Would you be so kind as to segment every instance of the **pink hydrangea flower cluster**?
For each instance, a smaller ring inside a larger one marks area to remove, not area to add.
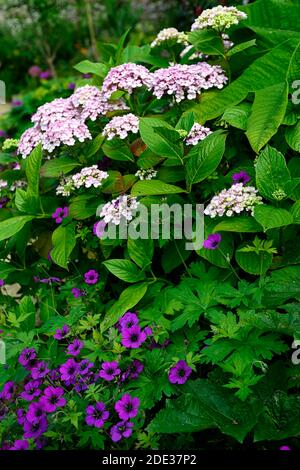
[[[213,218],[217,216],[221,217],[225,215],[230,217],[235,214],[239,214],[245,210],[250,212],[252,216],[255,205],[262,204],[262,197],[257,195],[257,189],[252,186],[246,186],[242,183],[238,183],[233,185],[228,189],[224,189],[218,194],[214,196],[209,204],[204,210],[204,214]]]
[[[191,28],[192,31],[201,29],[210,28],[214,29],[218,31],[222,31],[230,27],[235,24],[238,24],[240,20],[246,19],[247,17],[246,13],[240,11],[235,7],[232,6],[228,7],[219,5],[213,8],[204,10],[198,18],[196,19]]]
[[[121,65],[114,67],[109,71],[106,77],[103,82],[102,91],[105,97],[109,99],[114,92],[118,90],[122,90],[127,92],[131,94],[135,88],[139,88],[143,86],[149,89],[151,88],[151,75],[147,68],[141,65],[138,65],[134,63],[126,63]]]
[[[213,87],[222,88],[227,81],[227,78],[220,66],[214,66],[204,62],[199,63],[190,65],[182,64],[177,64],[164,69],[159,69],[152,74],[152,80],[153,94],[159,99],[166,94],[175,96],[176,102],[179,102],[186,98],[190,100],[195,99],[202,89],[208,89]]]
[[[108,178],[108,173],[104,171],[98,169],[97,165],[92,165],[91,167],[87,167],[83,168],[80,172],[68,177],[61,181],[60,185],[56,188],[56,195],[69,196],[74,189],[78,189],[82,187],[88,188],[92,187],[97,188],[101,186],[104,180]]]
[[[124,220],[130,221],[133,219],[135,211],[138,207],[140,203],[135,199],[137,198],[126,195],[122,195],[104,205],[100,213],[100,217],[103,217],[105,223],[111,223],[115,225],[120,225],[121,221]]]
[[[180,44],[188,45],[188,37],[186,33],[180,32],[175,28],[171,27],[172,28],[165,28],[160,31],[152,42],[150,47],[156,47],[162,45],[163,43],[172,41],[172,42]]]
[[[25,159],[37,144],[41,143],[43,148],[50,153],[57,147],[63,144],[71,146],[75,144],[76,140],[82,142],[87,139],[91,139],[91,134],[85,122],[88,119],[95,120],[98,116],[107,114],[107,112],[126,108],[125,104],[119,100],[110,104],[97,87],[87,85],[77,90],[71,97],[65,99],[61,98],[57,99],[38,108],[32,119],[34,126],[23,133],[19,143],[18,152]]]
[[[129,131],[130,132],[137,134],[139,130],[139,118],[131,113],[121,116],[117,116],[113,117],[109,123],[104,127],[102,134],[104,136],[109,140],[111,140],[115,137],[119,137],[121,139],[125,139],[128,135]]]
[[[205,127],[199,124],[200,123],[195,123],[191,129],[185,140],[186,145],[195,145],[200,141],[205,139],[208,135],[212,133],[212,131],[207,127]]]

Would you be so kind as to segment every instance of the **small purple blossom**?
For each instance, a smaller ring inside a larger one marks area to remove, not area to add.
[[[142,343],[146,340],[147,336],[145,332],[141,330],[141,328],[137,325],[135,325],[129,328],[122,329],[122,340],[121,342],[123,346],[127,348],[136,349],[140,347]]]
[[[251,180],[251,178],[248,174],[248,173],[244,171],[240,171],[239,173],[235,173],[232,175],[232,179],[234,184],[236,183],[240,183],[245,184]]]
[[[69,345],[67,349],[67,354],[70,355],[75,356],[79,355],[81,350],[84,346],[84,343],[81,341],[77,339],[76,339],[70,344]]]
[[[40,396],[42,392],[41,391],[39,388],[41,383],[40,382],[39,380],[31,380],[33,381],[29,381],[24,387],[24,391],[20,394],[20,397],[27,401],[31,401],[36,398]]]
[[[28,410],[26,414],[26,420],[31,423],[35,424],[42,420],[45,416],[45,411],[42,403],[40,402],[35,402],[30,404]]]
[[[136,379],[143,370],[144,368],[144,364],[143,366],[142,362],[135,358],[129,368],[130,374],[130,378],[132,379]]]
[[[44,417],[39,421],[35,423],[26,420],[24,424],[24,438],[27,439],[33,438],[37,438],[42,435],[46,431],[48,427],[48,423],[46,417]]]
[[[13,445],[10,449],[10,450],[17,451],[21,451],[28,450],[29,444],[27,440],[16,440]]]
[[[52,218],[56,220],[54,221],[58,224],[60,224],[63,220],[64,218],[68,217],[69,211],[68,207],[63,207],[65,208],[58,207],[52,214]]]
[[[57,329],[53,337],[57,340],[59,341],[65,338],[68,334],[70,330],[70,327],[67,325],[63,325],[64,326],[60,329]]]
[[[130,328],[135,325],[138,325],[139,320],[136,314],[137,313],[127,312],[119,319],[119,324],[121,328],[121,330],[123,329]]]
[[[123,438],[128,438],[132,435],[134,423],[133,423],[129,421],[122,421],[120,422],[119,422],[110,429],[110,435],[113,442],[117,442],[119,441]]]
[[[140,400],[136,397],[132,397],[132,396],[128,394],[124,394],[119,401],[117,401],[115,405],[115,409],[118,414],[120,419],[124,421],[126,421],[137,416],[140,403]]]
[[[92,269],[92,270],[87,271],[84,275],[84,277],[86,284],[96,284],[98,282],[99,276],[98,272]]]
[[[40,67],[36,65],[32,65],[28,70],[28,74],[32,77],[34,78],[39,77],[41,72],[41,68]]]
[[[82,375],[80,376],[84,376],[88,374],[89,374],[91,368],[92,369],[94,366],[94,364],[88,360],[87,359],[83,359],[78,365],[78,374]]]
[[[170,369],[169,374],[169,379],[170,383],[175,384],[183,384],[185,383],[192,372],[192,370],[187,364],[184,360],[179,360],[175,366]]]
[[[40,398],[40,403],[45,411],[45,412],[50,413],[54,412],[58,409],[57,408],[65,406],[66,402],[66,398],[63,398],[64,391],[61,387],[57,387],[49,386],[51,387],[47,387],[44,391],[44,395]]]
[[[148,327],[145,327],[144,329],[144,333],[148,336],[146,337],[152,336],[153,333],[152,328]]]
[[[34,362],[36,358],[36,352],[34,348],[26,348],[21,351],[18,361],[21,365],[26,368],[29,366],[33,365]]]
[[[43,80],[47,80],[51,78],[52,76],[52,72],[49,70],[45,70],[47,71],[42,71],[39,76],[40,79]]]
[[[24,409],[17,409],[16,413],[18,424],[21,426],[23,426],[26,420],[26,414]]]
[[[73,82],[70,82],[68,85],[68,89],[70,90],[74,90],[76,86],[77,85]]]
[[[203,246],[205,249],[209,249],[212,250],[217,249],[221,241],[221,235],[217,233],[213,234],[208,235],[207,239],[203,241]]]
[[[73,359],[71,358],[66,361],[66,363],[62,364],[59,369],[61,375],[61,379],[64,381],[73,381],[76,376],[78,372],[78,366],[77,362]]]
[[[99,377],[103,378],[104,380],[111,381],[122,372],[119,368],[118,362],[114,361],[111,362],[105,362],[102,364],[102,368],[99,373]]]
[[[86,292],[83,290],[79,288],[75,287],[71,289],[71,291],[75,299],[76,298],[82,297],[86,295]]]
[[[94,405],[96,406],[89,405],[86,409],[86,416],[85,420],[86,422],[89,426],[93,426],[97,428],[101,428],[109,417],[109,413],[106,409],[105,404],[102,402],[98,402]]]
[[[290,451],[291,449],[289,446],[285,445],[281,446],[279,448],[280,451]]]
[[[48,364],[43,361],[38,361],[33,367],[31,371],[31,375],[33,379],[40,379],[44,377],[49,373],[50,369],[48,368]]]
[[[0,279],[0,287],[3,287],[5,285],[5,281],[2,279]]]
[[[101,220],[97,222],[93,225],[93,234],[97,236],[98,238],[102,238],[105,232],[105,229],[107,224],[102,220]]]
[[[0,398],[3,400],[8,401],[12,399],[14,393],[15,387],[15,385],[13,381],[9,381],[5,383],[2,390],[0,394]]]

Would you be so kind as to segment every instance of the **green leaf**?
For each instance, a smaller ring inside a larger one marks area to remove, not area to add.
[[[130,286],[124,290],[121,294],[119,299],[109,308],[101,325],[101,332],[103,332],[115,324],[124,313],[137,305],[139,301],[143,298],[147,291],[148,283],[144,282]]]
[[[16,271],[17,268],[13,266],[8,262],[6,262],[0,261],[0,279],[4,279],[5,280],[8,276],[11,273],[15,271]]]
[[[187,184],[189,188],[194,184],[202,181],[210,175],[218,166],[223,156],[225,149],[226,134],[221,131],[216,131],[208,136],[191,150],[188,155],[188,159],[186,165],[186,176]]]
[[[290,211],[293,217],[293,223],[298,224],[300,224],[300,200],[296,202],[295,202],[291,208]]]
[[[150,265],[153,257],[154,251],[154,243],[152,239],[138,239],[134,240],[129,238],[127,243],[128,253],[131,259],[142,269]]]
[[[265,251],[260,251],[259,254],[253,251],[249,252],[239,251],[243,247],[248,244],[246,242],[236,250],[235,255],[236,260],[239,266],[246,272],[255,275],[264,275],[271,266],[273,257],[272,254]]]
[[[220,385],[212,383],[205,379],[199,379],[195,381],[188,381],[184,386],[184,394],[179,398],[167,401],[167,406],[156,415],[148,427],[149,432],[156,432],[164,434],[183,433],[192,433],[207,429],[219,428],[222,433],[233,437],[242,443],[248,433],[256,423],[257,417],[250,403],[244,403]]]
[[[300,122],[299,120],[295,126],[290,126],[286,128],[285,137],[288,144],[292,149],[298,152],[300,151]]]
[[[75,168],[81,166],[80,163],[77,162],[71,158],[67,156],[63,157],[60,157],[53,160],[49,160],[42,166],[41,171],[41,176],[48,177],[55,177],[53,178],[59,177],[64,174],[65,175],[67,174]]]
[[[188,41],[193,45],[200,51],[205,54],[214,55],[219,55],[224,56],[224,47],[223,42],[219,34],[215,30],[211,29],[203,29],[196,31],[190,32],[188,35]]]
[[[287,210],[266,205],[257,205],[254,209],[254,216],[258,223],[262,225],[264,230],[265,231],[270,229],[275,228],[281,227],[289,225],[293,223],[293,216]]]
[[[28,196],[28,193],[22,189],[17,187],[15,195],[15,204],[17,209],[21,212],[29,213],[36,212],[36,208],[34,204],[32,204],[32,198]]]
[[[144,181],[139,181],[132,186],[131,192],[132,196],[148,196],[155,195],[172,194],[176,194],[186,192],[185,190],[177,186],[165,183],[163,181],[155,180],[142,180]]]
[[[0,222],[0,241],[7,239],[19,232],[24,226],[26,223],[34,219],[36,217],[29,215],[25,215],[27,216],[18,216],[10,218]]]
[[[76,223],[71,223],[65,226],[60,226],[53,232],[52,237],[52,241],[53,247],[51,251],[51,257],[54,263],[68,270],[68,265],[69,257],[76,244],[75,231]]]
[[[81,195],[72,199],[72,201],[69,207],[69,213],[74,219],[79,220],[83,220],[95,215],[100,202],[95,196],[85,195]]]
[[[241,233],[249,233],[260,232],[262,229],[261,224],[257,223],[254,217],[241,216],[239,217],[231,217],[224,220],[219,223],[214,227],[213,232],[225,231]]]
[[[286,82],[282,82],[256,91],[251,113],[247,125],[247,130],[246,135],[254,151],[258,153],[262,147],[266,144],[277,131],[284,118],[288,100],[288,86]]]
[[[107,65],[100,63],[94,63],[88,60],[85,60],[80,62],[74,66],[74,69],[82,73],[90,73],[94,74],[103,78],[108,74],[109,68]]]
[[[251,107],[250,103],[241,103],[241,104],[227,108],[221,118],[221,121],[224,121],[232,126],[237,128],[239,129],[246,130],[247,128],[247,122],[251,111]]]
[[[102,149],[105,155],[114,160],[125,161],[134,161],[134,158],[130,150],[126,144],[120,139],[114,139],[111,141],[107,141],[103,144]]]
[[[120,279],[126,282],[133,283],[143,280],[145,276],[142,271],[140,271],[137,267],[132,261],[123,259],[110,259],[110,260],[103,262],[104,266],[113,274]]]
[[[284,156],[279,151],[269,146],[267,146],[260,154],[255,165],[256,177],[256,183],[259,193],[264,197],[271,200],[276,200],[276,192],[278,191],[285,192],[285,186],[291,179],[290,175]]]
[[[20,318],[17,319],[24,318],[24,320],[27,320],[22,322],[22,328],[28,331],[32,330],[35,326],[36,315],[36,311],[35,306],[30,296],[25,296],[20,300],[19,307]]]
[[[139,128],[141,137],[144,143],[156,154],[163,157],[180,160],[178,161],[182,162],[183,155],[183,146],[181,142],[175,142],[178,135],[177,141],[180,136],[172,127],[162,120],[155,118],[140,118]]]
[[[228,50],[227,55],[228,57],[232,57],[234,55],[247,49],[251,47],[256,46],[256,39],[251,39],[253,40],[246,41],[236,45]]]
[[[91,141],[86,143],[84,149],[84,154],[86,158],[90,158],[91,157],[97,153],[101,147],[105,139],[105,137],[100,133]]]
[[[34,149],[26,160],[26,175],[28,183],[27,192],[29,197],[37,198],[39,194],[39,179],[40,175],[39,174],[41,165],[42,157],[42,149],[41,144]]]

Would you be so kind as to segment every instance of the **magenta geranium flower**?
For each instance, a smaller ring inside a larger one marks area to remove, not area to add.
[[[81,350],[84,346],[84,343],[78,339],[76,339],[68,346],[67,350],[67,354],[70,355],[75,356],[79,355]]]
[[[63,220],[64,218],[68,217],[69,211],[68,207],[63,207],[65,208],[58,207],[52,214],[52,218],[56,220],[54,221],[58,224],[60,224]]]
[[[65,363],[60,366],[59,370],[61,375],[61,379],[64,381],[72,381],[76,376],[78,372],[78,366],[77,362],[73,359],[68,359]]]
[[[121,420],[126,421],[137,416],[140,403],[140,400],[136,397],[132,397],[132,396],[128,394],[124,394],[119,401],[117,401],[115,405],[115,409],[117,412]]]
[[[87,359],[83,359],[78,365],[78,372],[81,376],[85,376],[85,375],[89,374],[90,370],[90,369],[94,367],[94,364],[88,360]]]
[[[136,349],[140,347],[142,343],[146,340],[147,336],[145,332],[141,330],[141,328],[137,325],[135,325],[129,328],[122,329],[122,345],[127,348]]]
[[[5,285],[5,281],[2,279],[0,279],[0,287],[3,287]]]
[[[21,365],[26,368],[33,365],[35,361],[36,357],[36,352],[34,348],[26,348],[21,351],[18,361]]]
[[[96,406],[89,405],[86,409],[86,416],[85,420],[86,422],[89,426],[93,426],[97,428],[101,428],[109,417],[109,413],[106,409],[105,404],[102,402],[98,402],[94,405]]]
[[[139,320],[137,315],[135,314],[137,313],[127,312],[119,319],[119,324],[122,330],[123,329],[129,328],[135,325],[138,325]]]
[[[232,179],[235,184],[238,183],[240,183],[245,184],[251,180],[251,178],[248,174],[248,173],[244,171],[240,171],[239,173],[235,173],[232,175]]]
[[[192,370],[187,364],[184,360],[179,360],[175,366],[170,369],[169,374],[169,379],[170,383],[175,384],[183,384],[185,383],[192,372]]]
[[[65,406],[66,402],[66,398],[63,398],[64,392],[64,391],[61,387],[57,387],[49,386],[51,387],[47,387],[44,391],[44,395],[40,398],[40,403],[42,406],[45,412],[50,413],[55,412],[57,408]]]
[[[89,284],[96,284],[98,281],[99,275],[97,271],[93,270],[90,270],[84,274],[84,278],[86,283]]]
[[[59,341],[65,338],[68,334],[70,330],[70,327],[67,325],[63,325],[64,326],[60,329],[57,329],[53,337],[57,340]]]
[[[112,380],[121,373],[121,371],[117,362],[115,361],[111,361],[113,362],[105,362],[102,364],[102,368],[99,373],[99,376],[105,380],[110,381]]]
[[[24,437],[25,439],[29,439],[33,438],[35,439],[42,435],[43,433],[47,431],[48,425],[48,423],[46,417],[43,417],[41,420],[35,423],[26,420],[24,424]]]
[[[82,297],[86,295],[86,292],[83,290],[76,287],[73,287],[71,291],[75,299],[76,298]]]
[[[33,379],[40,379],[46,376],[50,371],[49,367],[48,369],[48,364],[43,361],[38,361],[33,367],[31,371],[31,375]]]
[[[97,222],[93,225],[93,234],[97,236],[98,238],[102,238],[105,232],[105,229],[107,224],[102,220],[101,220]]]
[[[217,233],[208,235],[207,240],[204,240],[203,247],[206,249],[213,249],[211,250],[217,249],[221,241],[221,235]]]
[[[42,392],[41,391],[39,387],[40,387],[41,383],[39,380],[31,380],[33,381],[29,381],[24,387],[24,390],[20,395],[23,399],[27,401],[31,401],[36,398],[40,396]]]
[[[110,429],[110,435],[113,442],[117,442],[121,440],[123,438],[128,438],[132,435],[134,423],[133,423],[129,421],[120,421]]]
[[[0,394],[0,398],[3,400],[7,401],[12,399],[14,392],[14,383],[13,381],[9,381],[5,383],[2,390]]]
[[[21,451],[28,450],[29,444],[27,440],[15,440],[15,441],[12,447],[10,447],[10,450],[17,451]]]
[[[31,423],[35,424],[37,423],[45,417],[45,411],[43,406],[41,402],[35,402],[30,404],[28,410],[26,414],[26,420]]]

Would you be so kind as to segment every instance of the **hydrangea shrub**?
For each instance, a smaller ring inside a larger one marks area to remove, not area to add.
[[[243,7],[218,7],[203,11],[188,31],[181,32],[172,27],[159,32],[150,45],[136,46],[125,35],[117,46],[108,47],[107,60],[96,64],[86,61],[75,66],[80,72],[94,75],[67,95],[40,106],[32,117],[32,125],[17,141],[5,141],[1,152],[0,225],[1,348],[6,350],[0,374],[0,437],[2,449],[192,449],[249,447],[272,448],[296,447],[300,432],[299,377],[297,347],[299,328],[300,263],[298,238],[300,217],[299,110],[297,87],[299,36],[295,18],[299,17],[299,6],[276,1],[258,1]],[[143,239],[104,236],[108,223],[119,229],[124,221],[134,222],[138,207],[159,204],[204,204],[204,242],[192,251],[172,232],[169,239],[162,238],[163,220],[158,223],[158,237]]]

